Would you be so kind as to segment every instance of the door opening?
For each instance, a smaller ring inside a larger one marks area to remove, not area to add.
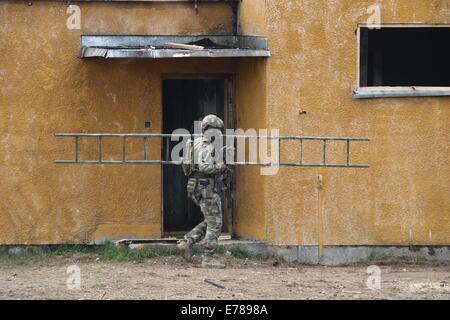
[[[230,92],[227,77],[210,77],[190,79],[184,78],[163,80],[163,132],[168,134],[179,128],[186,129],[192,133],[194,132],[194,121],[198,121],[208,114],[214,114],[224,119],[226,128],[230,125],[228,114]],[[204,219],[199,208],[187,197],[186,192],[187,177],[185,177],[180,166],[163,166],[163,226],[165,235],[180,235],[190,230]],[[231,195],[226,192],[222,197],[222,207],[224,219],[223,232],[231,233],[231,222],[232,210]],[[166,145],[164,143],[162,153],[167,154]],[[171,149],[177,144],[175,142],[167,147]]]

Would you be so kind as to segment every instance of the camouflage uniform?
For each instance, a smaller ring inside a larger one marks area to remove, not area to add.
[[[194,153],[198,158],[198,171],[193,173],[191,178],[189,179],[187,189],[188,193],[188,197],[192,199],[200,208],[204,216],[204,220],[185,236],[185,240],[192,244],[199,242],[204,238],[204,253],[206,257],[212,255],[222,228],[222,211],[221,198],[217,192],[215,185],[215,180],[214,175],[220,173],[226,168],[224,164],[219,164],[213,163],[211,154],[214,152],[214,146],[203,138],[197,138],[194,144]]]
[[[193,170],[190,174],[187,186],[187,196],[191,199],[199,206],[204,217],[204,221],[202,222],[184,236],[184,242],[189,247],[203,239],[204,249],[204,257],[208,258],[212,257],[220,235],[222,227],[222,209],[221,198],[217,191],[215,183],[217,175],[223,172],[228,167],[222,162],[216,163],[214,157],[216,151],[214,146],[205,136],[195,139],[193,146],[193,157],[196,161]],[[214,116],[207,116],[202,123],[202,129],[205,130],[209,127],[223,129],[223,121]],[[214,125],[209,125],[210,119]]]

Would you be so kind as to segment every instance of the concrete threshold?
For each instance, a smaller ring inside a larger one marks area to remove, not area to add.
[[[339,265],[353,263],[363,263],[379,261],[388,261],[398,259],[402,259],[410,261],[425,261],[450,262],[450,246],[324,246],[321,255],[319,246],[292,246],[270,245],[263,241],[223,239],[219,241],[219,246],[226,250],[236,247],[254,254],[270,255],[280,257],[289,262],[297,262],[306,264],[329,265]],[[162,241],[154,240],[145,242],[133,240],[118,242],[123,245],[127,245],[131,249],[141,248],[144,246],[154,246],[171,250],[175,250],[177,240],[162,239]]]
[[[234,247],[237,247],[248,252],[256,254],[268,254],[268,247],[264,241],[242,240],[238,240],[228,239],[219,239],[218,245],[225,251],[229,250]],[[126,246],[131,249],[139,249],[145,247],[154,247],[169,250],[175,250],[178,239],[161,239],[159,240],[121,240],[116,242],[116,245],[122,245]],[[200,247],[202,244],[197,244],[196,246]]]

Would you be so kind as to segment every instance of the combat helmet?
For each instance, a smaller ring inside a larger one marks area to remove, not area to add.
[[[224,129],[224,123],[220,118],[215,115],[214,115],[210,114],[212,115],[207,115],[202,121],[201,123],[202,131],[204,131],[209,128],[216,128],[221,130]]]

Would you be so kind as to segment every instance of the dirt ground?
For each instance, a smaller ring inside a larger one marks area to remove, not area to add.
[[[21,265],[0,259],[0,299],[229,299],[233,300],[238,299],[450,299],[450,264],[424,263],[395,263],[378,265],[381,269],[381,290],[371,290],[367,288],[367,264],[333,267],[280,263],[269,261],[260,262],[223,257],[219,258],[228,264],[225,270],[206,270],[198,267],[198,261],[187,263],[177,256],[160,257],[139,262],[117,262],[103,261],[97,257],[72,255],[63,257],[49,257]],[[80,289],[68,289],[66,282],[69,276],[67,267],[76,264],[80,269]],[[206,282],[205,279],[210,280],[213,284]]]

